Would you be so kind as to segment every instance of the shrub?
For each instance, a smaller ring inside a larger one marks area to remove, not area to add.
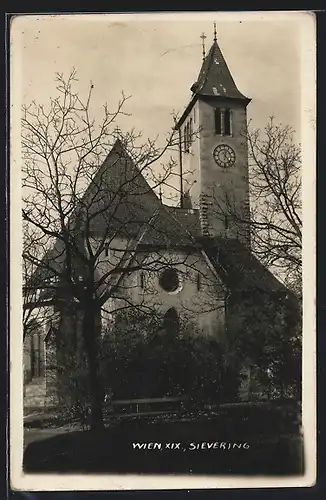
[[[238,392],[240,376],[238,367],[228,366],[226,356],[221,345],[213,339],[207,339],[203,334],[190,324],[181,324],[177,332],[162,330],[155,316],[151,319],[137,316],[119,318],[116,324],[105,336],[105,346],[103,350],[103,375],[106,380],[106,386],[111,387],[115,399],[121,399],[172,396],[170,397],[187,396],[192,403],[217,402],[221,400],[234,400]]]

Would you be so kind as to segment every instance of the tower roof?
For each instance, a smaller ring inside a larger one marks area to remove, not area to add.
[[[93,178],[83,198],[83,206],[88,206],[88,216],[90,220],[90,230],[95,232],[102,231],[110,225],[111,231],[123,233],[129,236],[138,234],[140,226],[149,220],[160,206],[161,202],[145,178],[143,169],[137,167],[122,142],[118,139],[113,146],[107,157]]]
[[[191,88],[193,93],[199,96],[207,96],[240,99],[249,102],[250,100],[239,91],[232,77],[229,69],[216,40],[215,39],[207,55],[204,60],[196,82],[195,82]]]
[[[233,79],[229,69],[217,42],[216,37],[208,53],[204,58],[197,80],[191,87],[191,90],[193,94],[191,100],[187,106],[176,124],[175,128],[178,129],[184,121],[193,107],[198,98],[203,97],[221,99],[235,99],[247,105],[251,100],[239,91]]]

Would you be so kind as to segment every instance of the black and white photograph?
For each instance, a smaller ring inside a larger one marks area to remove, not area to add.
[[[316,475],[315,410],[315,155],[315,18],[311,12],[239,12],[128,14],[20,14],[12,19],[10,36],[11,148],[10,248],[11,484],[23,490],[92,490],[311,486]]]

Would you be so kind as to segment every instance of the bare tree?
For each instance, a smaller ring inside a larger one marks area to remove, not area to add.
[[[66,82],[62,75],[57,75],[58,97],[51,99],[48,107],[34,103],[23,108],[22,126],[23,178],[24,197],[23,204],[23,220],[44,252],[36,254],[32,245],[25,245],[23,258],[26,263],[37,271],[33,273],[34,281],[29,280],[32,291],[42,289],[36,305],[53,305],[62,312],[61,329],[67,334],[72,322],[79,318],[83,349],[86,354],[91,392],[91,427],[98,428],[103,426],[102,410],[103,394],[99,371],[99,344],[101,336],[101,314],[105,311],[110,317],[115,311],[137,306],[143,312],[152,311],[147,295],[135,302],[133,295],[137,273],[144,270],[150,273],[182,264],[186,270],[194,265],[193,259],[189,265],[189,252],[193,253],[193,242],[189,234],[184,236],[183,251],[172,252],[173,239],[180,239],[180,227],[152,190],[168,185],[175,174],[175,165],[172,159],[161,166],[159,176],[155,175],[153,164],[162,160],[167,152],[178,148],[180,139],[173,128],[161,148],[154,139],[138,146],[139,136],[133,130],[123,136],[116,127],[116,119],[124,113],[123,107],[127,99],[124,95],[113,113],[104,104],[102,121],[96,121],[91,114],[92,84],[85,102],[74,90],[76,75],[72,72]]]
[[[25,253],[29,253],[34,256],[36,252],[36,244],[37,240],[34,233],[34,236],[28,231],[28,227],[24,226],[23,242],[24,246],[22,263],[23,281],[23,297],[24,301],[23,306],[23,340],[25,340],[29,334],[33,333],[39,324],[39,316],[40,308],[37,307],[37,288],[31,284],[32,278],[36,270],[36,266],[32,264],[32,262],[24,257]]]
[[[246,139],[248,144],[249,172],[250,210],[240,210],[236,208],[234,193],[226,190],[221,201],[217,203],[219,217],[228,217],[229,221],[239,228],[247,228],[250,233],[251,249],[261,262],[273,272],[290,288],[298,295],[301,296],[302,240],[301,195],[301,152],[300,145],[295,142],[295,131],[289,126],[276,123],[272,116],[263,130],[257,129],[247,131]]]
[[[253,131],[248,137],[250,165],[252,169],[250,182],[252,202],[252,241],[254,250],[258,257],[268,266],[275,268],[289,286],[300,293],[301,289],[302,247],[301,192],[301,150],[294,140],[294,132],[290,127],[275,123],[273,116],[265,128],[263,138],[259,130]]]
[[[29,335],[39,332],[44,323],[48,323],[55,316],[52,308],[47,307],[47,302],[45,290],[49,287],[53,288],[49,280],[48,283],[39,275],[37,261],[43,257],[47,250],[44,244],[44,239],[43,235],[29,224],[24,223],[23,232],[23,250],[22,261],[23,283],[23,341],[25,341]]]

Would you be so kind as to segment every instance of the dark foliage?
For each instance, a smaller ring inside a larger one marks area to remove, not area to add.
[[[230,318],[228,325],[228,349],[239,362],[244,362],[251,367],[256,378],[265,389],[266,395],[270,398],[294,398],[299,401],[301,397],[302,365],[302,350],[301,313],[297,304],[292,296],[288,297],[276,294],[267,294],[262,291],[258,291],[254,294],[247,294],[243,293],[233,297],[229,304]]]
[[[233,401],[237,396],[240,380],[239,372],[227,364],[226,356],[221,345],[214,339],[204,337],[202,332],[197,332],[192,327],[181,325],[179,331],[160,329],[156,321],[145,318],[134,318],[131,322],[130,317],[120,319],[106,338],[103,360],[103,374],[106,380],[106,386],[112,390],[114,399],[120,399],[187,396],[190,402],[206,402]]]

